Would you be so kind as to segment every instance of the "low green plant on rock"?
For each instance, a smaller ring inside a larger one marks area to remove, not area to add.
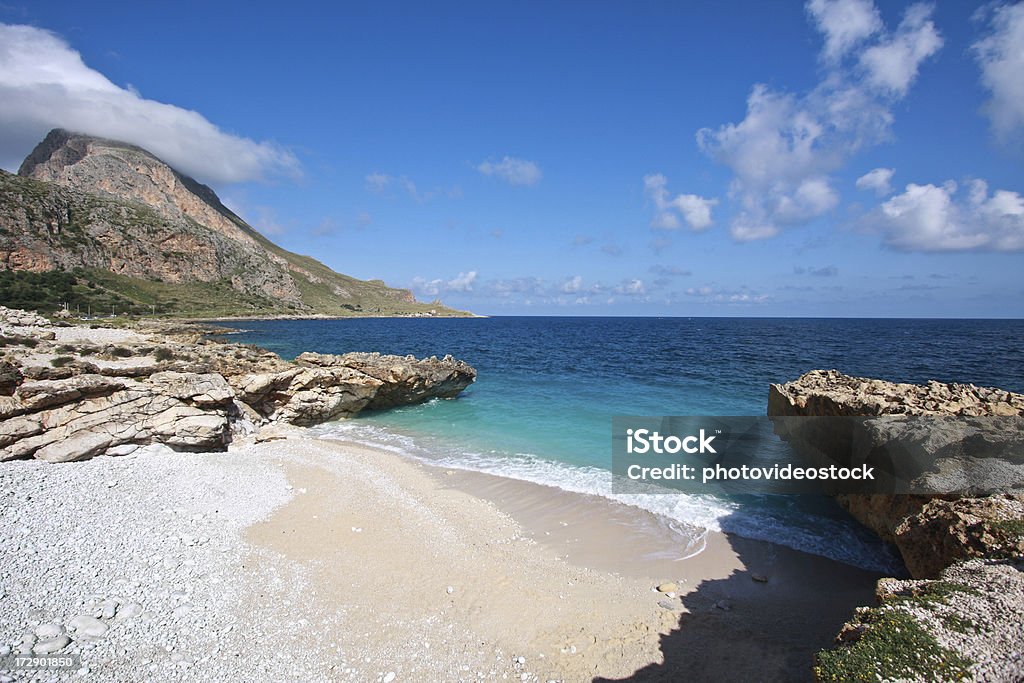
[[[831,682],[876,682],[886,680],[911,680],[947,682],[969,679],[972,662],[955,652],[943,646],[908,613],[896,609],[876,608],[863,611],[856,626],[861,629],[861,635],[852,644],[821,651],[816,656],[815,673],[817,680]]]

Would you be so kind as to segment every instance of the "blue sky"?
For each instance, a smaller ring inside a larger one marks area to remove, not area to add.
[[[412,288],[419,297],[487,314],[1022,317],[1024,306],[1024,4],[920,4],[847,0],[795,2],[476,3],[223,3],[63,3],[5,1],[0,12],[0,165],[12,170],[50,127],[59,126],[134,141],[215,188],[228,204],[283,247],[314,256],[341,272]]]

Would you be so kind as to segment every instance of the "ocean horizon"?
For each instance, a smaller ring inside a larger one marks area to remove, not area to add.
[[[893,572],[900,569],[899,559],[872,533],[847,516],[832,499],[813,496],[772,496],[720,498],[708,495],[620,495],[610,491],[611,418],[615,415],[765,415],[769,383],[783,383],[814,369],[837,369],[847,374],[916,384],[930,380],[976,384],[1020,392],[1024,387],[1024,359],[1020,353],[1024,321],[942,319],[703,318],[498,316],[485,318],[379,318],[223,321],[222,325],[238,328],[231,341],[256,344],[291,359],[303,351],[330,353],[363,351],[422,356],[452,354],[476,367],[479,380],[457,398],[366,414],[312,428],[316,437],[365,443],[446,468],[474,470],[612,499],[656,513],[681,536],[688,553],[699,550],[706,530],[719,530],[779,544],[868,569]]]

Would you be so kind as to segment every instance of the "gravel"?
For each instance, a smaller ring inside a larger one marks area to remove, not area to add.
[[[184,681],[188,680],[241,681],[325,680],[331,677],[317,659],[298,656],[317,624],[298,627],[288,605],[299,603],[309,581],[298,566],[244,543],[241,531],[290,499],[284,475],[271,463],[256,467],[246,453],[188,454],[152,446],[118,458],[107,457],[58,466],[36,461],[9,462],[0,467],[0,490],[4,491],[0,512],[0,654],[33,652],[81,655],[76,669],[54,672],[0,671],[0,681]],[[260,599],[260,618],[251,618],[245,606]]]

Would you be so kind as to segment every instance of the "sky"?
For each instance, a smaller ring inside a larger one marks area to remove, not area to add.
[[[133,142],[215,189],[226,204],[277,243],[349,275],[413,289],[418,298],[491,315],[817,316],[828,317],[1024,317],[1024,3],[811,1],[418,3],[222,2],[128,3],[1,0],[0,5],[0,167],[13,171],[50,128],[59,127]]]

